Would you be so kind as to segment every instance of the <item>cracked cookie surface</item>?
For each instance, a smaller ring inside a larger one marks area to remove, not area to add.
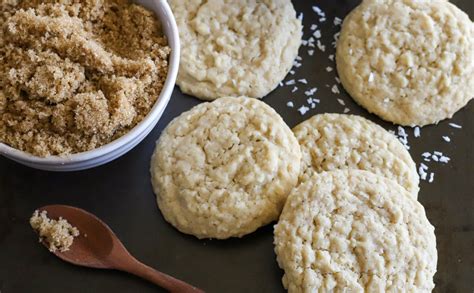
[[[314,172],[319,172],[347,169],[356,169],[365,170],[394,180],[404,187],[417,199],[419,179],[415,164],[409,153],[396,137],[378,125],[360,116],[340,114],[320,114],[312,117],[296,126],[293,131],[300,144],[302,156],[300,183],[311,177]]]
[[[255,98],[261,98],[276,88],[290,70],[297,55],[302,35],[302,28],[301,21],[296,18],[296,13],[290,0],[265,0],[261,1],[251,0],[232,1],[228,0],[171,0],[170,3],[180,31],[181,50],[181,60],[177,83],[183,92],[205,100],[212,100],[224,96],[247,96]]]
[[[395,1],[365,0],[345,18],[337,46],[336,58],[338,73],[345,88],[354,100],[371,112],[388,121],[399,124],[412,126],[432,124],[451,117],[474,97],[474,25],[467,15],[451,3],[444,0]]]
[[[433,227],[426,218],[424,208],[408,194],[406,190],[393,181],[366,171],[355,170],[325,172],[314,176],[293,190],[288,198],[279,221],[275,228],[275,249],[280,267],[284,269],[283,285],[291,292],[431,292],[434,286],[433,277],[436,271],[437,260],[436,241]]]
[[[299,145],[291,131],[279,115],[269,106],[259,100],[243,97],[229,97],[218,99],[211,103],[203,103],[182,114],[173,120],[163,132],[157,144],[151,163],[152,180],[159,207],[166,220],[183,233],[192,234],[199,238],[218,238],[241,237],[278,218],[287,196],[298,180],[301,155]]]

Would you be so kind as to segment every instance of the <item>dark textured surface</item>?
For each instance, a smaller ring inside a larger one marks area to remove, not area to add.
[[[156,288],[143,281],[119,272],[96,270],[72,266],[57,259],[36,242],[37,238],[28,224],[28,219],[35,208],[48,204],[66,204],[78,206],[92,212],[108,223],[133,254],[142,261],[163,271],[181,278],[210,292],[284,292],[280,279],[282,274],[276,263],[272,242],[272,226],[267,226],[244,238],[221,241],[210,240],[202,241],[179,233],[164,221],[156,206],[150,183],[149,164],[155,141],[171,119],[200,101],[184,95],[176,90],[164,115],[156,128],[139,146],[123,157],[107,165],[87,171],[68,173],[50,173],[27,168],[0,157],[0,293],[30,292],[158,292]],[[422,181],[419,199],[426,208],[429,219],[435,225],[439,252],[438,272],[435,278],[438,292],[474,292],[474,205],[472,191],[474,187],[473,149],[474,133],[474,101],[456,115],[451,121],[462,125],[463,129],[452,129],[446,120],[436,126],[424,127],[420,138],[414,138],[412,130],[407,128],[412,155],[418,164],[422,152],[438,150],[452,159],[448,165],[427,163],[436,176],[432,184]],[[296,78],[307,78],[309,85],[298,84],[299,91],[291,94],[291,87],[279,88],[263,100],[278,110],[290,127],[318,112],[343,112],[343,108],[335,98],[342,98],[352,113],[368,117],[389,129],[396,129],[391,125],[382,122],[356,105],[345,92],[335,96],[327,85],[333,86],[335,72],[326,72],[325,67],[335,65],[327,57],[335,51],[330,45],[333,35],[338,29],[332,23],[334,16],[343,18],[358,1],[327,0],[323,1],[310,1],[296,0],[295,4],[297,11],[304,11],[305,39],[309,37],[310,24],[319,22],[310,7],[316,3],[326,12],[328,21],[321,26],[325,45],[329,45],[325,53],[315,50],[315,56],[308,56],[306,47],[300,51],[304,65],[297,70]],[[285,105],[291,99],[297,107],[307,102],[303,91],[314,86],[320,88],[315,97],[322,101],[319,105],[304,116]],[[454,1],[473,18],[474,14],[474,0]],[[447,143],[441,139],[444,134],[450,136],[453,142]]]

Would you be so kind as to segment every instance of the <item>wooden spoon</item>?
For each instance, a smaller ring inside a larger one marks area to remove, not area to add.
[[[39,211],[46,211],[49,218],[56,219],[60,217],[67,220],[72,225],[78,228],[80,235],[74,239],[73,243],[68,251],[62,252],[58,250],[54,252],[55,255],[65,261],[76,265],[104,269],[114,269],[130,273],[147,280],[171,292],[179,293],[183,292],[203,293],[204,291],[156,270],[140,262],[131,255],[114,233],[106,224],[94,215],[81,209],[64,205],[49,205],[39,209]]]

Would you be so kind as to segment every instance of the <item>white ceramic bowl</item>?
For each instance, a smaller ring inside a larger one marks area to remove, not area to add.
[[[52,156],[44,158],[38,157],[10,147],[4,144],[0,143],[0,154],[17,162],[33,168],[51,171],[72,171],[88,169],[102,165],[111,161],[125,154],[133,148],[147,136],[156,125],[168,103],[175,85],[179,65],[180,47],[178,29],[172,12],[166,0],[137,0],[136,2],[155,12],[158,18],[161,22],[164,33],[168,39],[168,43],[171,49],[167,78],[163,88],[157,101],[148,114],[144,119],[125,135],[103,146],[93,150],[62,157]]]

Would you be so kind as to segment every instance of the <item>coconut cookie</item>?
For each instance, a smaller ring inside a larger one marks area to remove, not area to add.
[[[466,104],[474,95],[474,26],[468,16],[454,5],[444,0],[417,0],[403,1],[389,0],[385,1],[365,0],[345,18],[337,47],[337,67],[340,78],[344,87],[355,100],[369,111],[388,121],[399,124],[412,126],[432,124],[451,117]]]
[[[169,0],[179,28],[181,45],[181,60],[177,83],[183,92],[205,100],[212,100],[224,96],[246,96],[256,98],[261,98],[276,88],[290,70],[298,52],[302,36],[302,25],[300,20],[296,18],[296,13],[290,0],[244,0],[240,1],[218,0],[194,0]]]
[[[175,118],[164,131],[157,144],[151,163],[152,180],[159,207],[166,220],[183,233],[192,234],[199,238],[218,238],[241,237],[277,219],[289,192],[297,184],[301,155],[299,145],[291,131],[279,115],[269,106],[259,100],[241,97],[237,98],[232,97],[218,99],[211,103],[201,104]]]
[[[300,182],[307,180],[315,172],[331,171],[341,169],[359,169],[369,171],[397,181],[400,185],[404,187],[416,198],[419,188],[419,178],[417,173],[416,166],[409,153],[396,137],[380,126],[360,116],[339,114],[316,115],[296,126],[293,131],[301,146],[302,158],[300,178]]]
[[[326,172],[316,175],[292,191],[288,198],[279,221],[275,228],[275,249],[280,267],[284,269],[283,285],[291,292],[431,292],[434,286],[433,277],[436,271],[437,261],[436,241],[433,227],[427,220],[423,206],[412,198],[406,190],[393,181],[366,171],[356,170]]]

